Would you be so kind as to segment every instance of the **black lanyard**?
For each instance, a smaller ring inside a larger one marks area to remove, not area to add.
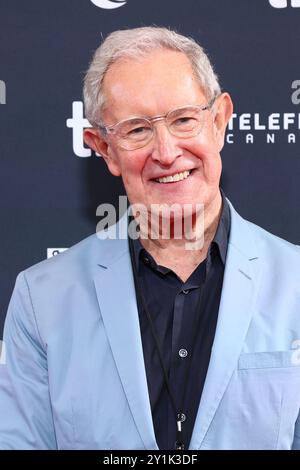
[[[165,384],[176,420],[176,435],[175,450],[184,450],[183,430],[182,413],[185,402],[187,390],[187,386],[191,368],[192,358],[198,330],[203,316],[201,313],[204,288],[204,282],[203,282],[196,309],[199,313],[195,321],[195,324],[191,350],[191,354],[189,356],[189,362],[186,371],[183,394],[181,402],[181,406],[177,409],[176,405],[173,392],[172,392],[165,364],[162,355],[162,349],[159,343],[159,340],[150,314],[146,304],[142,289],[140,285],[139,275],[135,261],[133,242],[130,236],[128,237],[129,243],[129,247],[133,271],[136,292],[141,305],[147,316],[150,326],[152,335],[159,358],[164,377]]]

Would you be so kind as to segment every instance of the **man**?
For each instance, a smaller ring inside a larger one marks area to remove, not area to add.
[[[221,93],[217,78],[202,48],[192,40],[163,28],[148,27],[112,33],[96,52],[85,79],[85,98],[86,114],[93,127],[85,131],[85,142],[103,157],[111,173],[122,177],[130,205],[147,208],[141,219],[133,210],[134,222],[142,235],[135,240],[93,235],[57,257],[34,266],[19,274],[5,324],[6,364],[1,366],[0,384],[0,448],[8,449],[300,449],[300,363],[298,351],[300,332],[299,249],[239,217],[220,189],[221,157],[226,127],[232,113],[232,103],[228,93]],[[165,218],[150,211],[158,205],[177,208],[170,218],[170,237],[164,237],[160,224]],[[189,236],[175,237],[175,225],[185,223],[185,214],[177,209],[189,204],[191,223]],[[118,222],[117,233],[128,223],[127,214]],[[199,222],[204,215],[203,234]]]

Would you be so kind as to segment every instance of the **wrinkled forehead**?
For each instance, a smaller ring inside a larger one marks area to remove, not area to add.
[[[190,104],[200,104],[205,102],[205,95],[194,72],[189,58],[181,52],[166,50],[157,50],[142,57],[132,58],[121,58],[110,66],[105,75],[103,82],[102,91],[104,95],[104,105],[102,109],[102,114],[115,120],[122,119],[129,115],[140,115],[149,116],[156,114],[165,113],[172,109]]]

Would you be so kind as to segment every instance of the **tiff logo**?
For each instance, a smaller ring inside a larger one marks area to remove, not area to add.
[[[289,0],[291,1],[285,0],[269,0],[270,5],[275,8],[280,8],[278,9],[286,8],[290,5],[292,7],[296,8],[300,8],[300,0]]]
[[[0,104],[6,104],[6,85],[4,81],[2,80],[0,80]]]
[[[107,9],[115,9],[120,7],[126,4],[127,2],[128,1],[118,0],[91,0],[93,4],[100,8]]]
[[[85,147],[83,137],[83,131],[85,128],[92,127],[88,120],[84,117],[83,110],[83,103],[80,101],[74,101],[72,104],[72,118],[67,118],[66,123],[67,127],[72,129],[73,151],[77,157],[89,157],[93,154],[90,149]]]

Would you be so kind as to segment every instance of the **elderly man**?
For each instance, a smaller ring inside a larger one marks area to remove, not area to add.
[[[132,221],[143,236],[113,239],[103,233],[88,238],[57,257],[29,268],[18,276],[5,324],[6,363],[0,368],[0,449],[300,449],[300,359],[299,350],[300,326],[299,249],[239,217],[220,189],[221,155],[226,127],[232,113],[232,103],[228,93],[221,93],[217,78],[203,49],[193,40],[163,28],[147,27],[113,32],[97,50],[86,76],[84,91],[86,114],[93,127],[85,131],[85,142],[103,157],[111,173],[122,177],[130,205],[144,207],[149,216],[146,223],[133,210],[133,218],[122,217],[117,226],[117,234]],[[160,213],[156,225],[152,207],[175,205],[177,209],[170,218],[170,237],[165,237],[161,225],[165,216]],[[175,225],[185,223],[186,216],[178,208],[190,206],[190,236],[175,237]]]

